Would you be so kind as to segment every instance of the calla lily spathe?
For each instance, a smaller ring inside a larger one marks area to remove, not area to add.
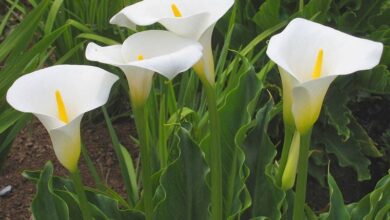
[[[152,78],[155,72],[160,74],[169,79],[173,79],[176,75],[189,69],[202,57],[202,47],[198,42],[180,37],[167,31],[153,30],[136,33],[127,38],[122,45],[118,45],[102,47],[92,43],[88,44],[86,51],[86,57],[88,60],[95,61],[112,65],[119,67],[125,74],[129,84],[132,101],[135,105],[142,105],[146,100],[150,92],[152,82]]]
[[[283,85],[284,115],[285,122],[290,126],[295,126],[301,134],[306,132],[311,128],[318,118],[320,112],[324,97],[330,85],[338,75],[344,75],[353,73],[357,71],[371,69],[379,63],[384,44],[368,40],[355,37],[326,26],[300,18],[291,21],[281,33],[272,37],[268,45],[267,54],[278,66],[280,71]]]
[[[135,30],[136,25],[144,26],[153,24],[158,22],[170,31],[181,36],[199,41],[204,46],[204,56],[194,68],[202,80],[214,84],[214,64],[211,43],[212,32],[216,23],[234,4],[234,0],[148,0],[144,0],[129,6],[125,8],[115,15],[109,23],[130,28]]]
[[[58,65],[33,72],[25,75],[16,80],[7,93],[6,99],[11,106],[21,112],[33,113],[42,123],[47,130],[50,136],[56,156],[62,165],[72,172],[76,171],[81,148],[80,131],[80,123],[84,114],[89,111],[103,105],[107,102],[112,85],[118,80],[118,77],[102,69],[96,67],[79,65]]]

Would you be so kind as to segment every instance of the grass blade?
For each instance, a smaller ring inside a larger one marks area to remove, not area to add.
[[[136,175],[135,174],[134,167],[132,171],[131,168],[132,167],[128,167],[126,161],[130,161],[128,157],[131,155],[124,154],[125,148],[121,147],[121,145],[114,129],[110,118],[105,107],[102,107],[102,109],[112,141],[114,148],[116,154],[118,159],[122,176],[124,180],[127,192],[128,198],[128,202],[133,208],[138,200],[138,195],[137,184],[133,184],[137,181],[134,179]],[[134,175],[131,174],[134,173]]]

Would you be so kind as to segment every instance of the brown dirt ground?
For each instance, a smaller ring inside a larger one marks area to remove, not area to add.
[[[48,134],[44,127],[36,119],[23,129],[15,140],[11,150],[0,174],[0,189],[8,185],[12,185],[12,192],[4,197],[0,197],[0,219],[7,220],[26,220],[31,219],[30,205],[36,191],[34,183],[22,177],[21,173],[25,170],[40,170],[48,160],[52,160],[55,170],[53,174],[66,177],[68,172],[58,163],[54,154]],[[105,123],[100,123],[96,125],[83,125],[82,132],[82,136],[91,157],[100,175],[104,181],[116,191],[124,196],[125,190],[118,164]],[[135,133],[131,121],[122,121],[114,125],[122,144],[128,148],[129,152],[133,155],[134,159],[138,158],[138,152],[134,144],[131,140],[130,135]],[[85,185],[93,186],[93,179],[88,173],[86,166],[81,156],[80,163],[80,167]]]

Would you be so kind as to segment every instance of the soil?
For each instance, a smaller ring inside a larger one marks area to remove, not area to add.
[[[34,183],[22,177],[21,173],[25,170],[40,170],[48,160],[52,161],[55,169],[54,174],[60,176],[67,176],[68,172],[60,165],[56,158],[47,132],[40,122],[34,120],[24,129],[20,133],[15,140],[4,166],[0,172],[0,190],[8,185],[12,185],[12,191],[8,194],[0,198],[0,219],[5,220],[26,220],[31,219],[30,205],[36,191]],[[102,179],[118,193],[125,195],[125,189],[120,172],[118,163],[112,146],[110,137],[107,129],[105,123],[101,123],[94,125],[82,125],[82,136],[90,156],[94,163]],[[120,140],[123,145],[127,147],[135,162],[138,157],[138,151],[131,139],[129,135],[135,133],[132,122],[122,120],[114,125]],[[84,183],[89,186],[94,186],[93,179],[88,173],[88,170],[82,157],[81,157],[79,165],[83,178]]]

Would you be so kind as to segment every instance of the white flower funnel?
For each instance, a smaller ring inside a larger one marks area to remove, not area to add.
[[[291,21],[285,29],[279,34],[272,37],[268,45],[267,54],[279,67],[281,73],[283,84],[284,114],[284,120],[289,125],[295,125],[298,130],[301,134],[306,133],[313,125],[318,118],[320,112],[324,97],[332,81],[339,75],[344,75],[353,73],[357,71],[371,69],[379,63],[384,44],[368,40],[355,37],[341,32],[329,27],[300,18]]]
[[[144,26],[159,22],[169,30],[179,35],[194,39],[199,40],[209,27],[211,27],[231,8],[235,0],[157,0],[144,0],[129,6],[123,9],[111,18],[110,23],[129,28],[134,30],[137,25]]]
[[[199,41],[204,46],[204,58],[200,60],[195,69],[202,80],[206,80],[210,83],[214,83],[214,64],[211,46],[211,38],[214,27],[216,23],[234,4],[234,0],[149,0],[145,0],[129,6],[125,8],[115,15],[109,23],[130,28],[134,30],[137,25],[144,26],[153,24],[158,22],[170,31],[181,36]]]
[[[32,113],[37,116],[48,131],[51,138],[55,154],[62,165],[72,172],[76,170],[79,157],[81,144],[80,135],[80,123],[84,113],[94,109],[103,105],[107,102],[112,85],[118,80],[118,77],[102,69],[96,67],[79,65],[58,65],[33,72],[25,75],[16,80],[7,93],[7,102],[16,109],[22,112]]]
[[[126,76],[129,84],[131,97],[134,104],[140,105],[145,102],[149,94],[151,88],[153,75],[155,72],[160,74],[171,80],[178,74],[187,70],[193,66],[202,56],[202,47],[198,42],[180,37],[167,31],[154,30],[136,33],[129,37],[122,45],[118,45],[103,47],[97,45],[93,43],[88,44],[86,51],[86,59],[116,66],[122,69]]]

